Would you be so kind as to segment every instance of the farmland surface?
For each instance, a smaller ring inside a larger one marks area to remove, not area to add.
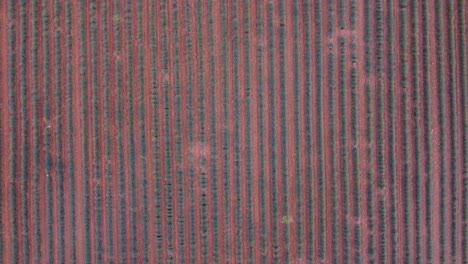
[[[0,263],[425,263],[468,263],[468,1],[457,0],[0,0]]]

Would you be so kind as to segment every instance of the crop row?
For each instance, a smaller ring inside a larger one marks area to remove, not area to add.
[[[2,191],[0,232],[23,236],[3,235],[0,240],[1,259],[10,261],[63,262],[70,260],[90,262],[189,262],[258,261],[262,263],[323,260],[339,262],[434,261],[448,262],[465,257],[468,232],[464,222],[467,214],[466,145],[466,17],[465,2],[423,1],[288,1],[254,2],[245,0],[230,2],[174,0],[170,1],[32,1],[8,1],[7,79],[8,119],[0,140],[8,166]]]

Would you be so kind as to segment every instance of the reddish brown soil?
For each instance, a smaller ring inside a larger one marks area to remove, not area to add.
[[[337,1],[315,0],[233,1],[197,0],[153,1],[0,0],[0,176],[0,263],[419,263],[465,263],[468,257],[467,206],[467,133],[467,1],[420,0]]]

